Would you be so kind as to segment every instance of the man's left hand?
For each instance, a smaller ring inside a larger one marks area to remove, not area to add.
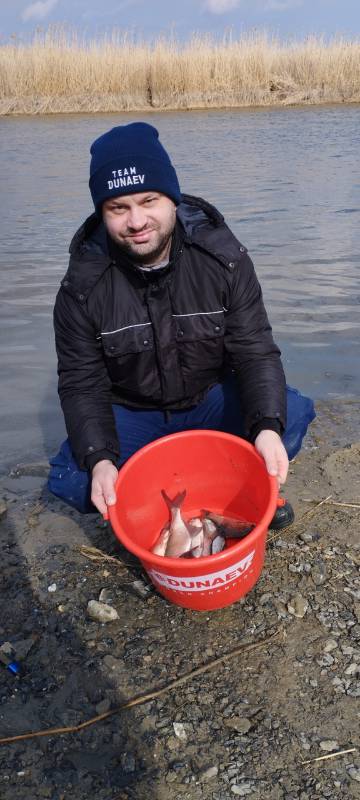
[[[288,471],[289,463],[287,453],[279,435],[275,431],[269,430],[262,430],[257,436],[254,443],[255,449],[264,459],[268,473],[277,478],[279,485],[285,483]]]

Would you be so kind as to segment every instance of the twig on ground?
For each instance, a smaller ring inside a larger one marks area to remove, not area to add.
[[[86,728],[117,714],[126,709],[149,702],[178,687],[184,684],[188,681],[212,669],[237,655],[251,651],[267,645],[282,633],[283,628],[279,628],[266,638],[254,643],[244,644],[225,654],[185,674],[181,677],[169,683],[160,689],[133,698],[110,710],[77,725],[58,728],[51,728],[44,730],[17,735],[0,739],[0,745],[18,741],[47,736],[60,735],[70,733],[76,733]]]
[[[313,763],[322,761],[335,758],[339,756],[355,752],[357,752],[357,748],[352,748],[343,750],[332,753],[322,756],[300,762],[301,765],[307,765]]]
[[[347,503],[335,501],[329,498],[333,497],[330,495],[329,497],[322,501],[321,502],[329,505],[341,507],[360,509],[360,504],[354,503]],[[308,499],[304,499],[303,502],[310,503],[317,502],[314,500]]]
[[[112,563],[121,568],[142,569],[141,565],[135,563],[131,564],[113,556],[111,556],[98,549],[97,548],[85,545],[81,545],[79,549],[82,555],[92,561],[97,562],[101,562]]]
[[[292,533],[300,528],[301,528],[304,519],[318,510],[318,508],[329,501],[332,496],[333,495],[329,495],[328,497],[318,502],[314,508],[310,509],[304,513],[296,523],[292,525],[287,529],[278,531],[268,538],[268,543],[272,542],[272,541],[280,536],[285,535],[289,532]]]

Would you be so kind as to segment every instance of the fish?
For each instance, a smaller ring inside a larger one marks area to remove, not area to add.
[[[215,538],[218,534],[218,530],[214,522],[208,517],[204,517],[203,520],[204,535],[203,556],[208,556],[212,554],[212,545]]]
[[[253,523],[235,518],[228,517],[216,514],[206,509],[202,509],[202,516],[212,521],[216,526],[219,533],[223,535],[227,539],[242,539],[254,529],[255,524]]]
[[[162,488],[161,492],[170,513],[170,521],[163,528],[156,542],[153,546],[151,552],[157,555],[173,558],[198,558],[220,553],[226,547],[226,539],[241,539],[254,529],[255,524],[235,518],[219,515],[205,509],[200,512],[201,516],[192,518],[188,522],[184,520],[181,514],[181,508],[186,496],[186,490],[178,493],[172,500]]]
[[[189,555],[196,558],[203,556],[204,540],[204,530],[203,523],[200,518],[194,518],[189,521],[189,527],[192,539],[192,543],[191,550]]]
[[[162,530],[156,542],[152,548],[151,551],[154,555],[165,556],[167,546],[170,535],[170,524],[168,523]]]
[[[218,534],[214,539],[212,543],[211,552],[212,556],[213,555],[220,553],[225,547],[225,539],[222,535]]]
[[[172,558],[180,557],[192,549],[192,539],[191,530],[184,521],[181,515],[181,507],[186,496],[186,490],[176,495],[172,500],[163,489],[161,492],[170,512],[171,517],[170,524],[170,532],[164,556]]]

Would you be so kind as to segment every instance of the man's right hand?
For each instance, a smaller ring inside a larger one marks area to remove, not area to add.
[[[107,514],[107,506],[115,504],[116,500],[115,488],[115,484],[118,474],[118,470],[110,460],[101,460],[95,464],[92,470],[91,500],[101,514]]]

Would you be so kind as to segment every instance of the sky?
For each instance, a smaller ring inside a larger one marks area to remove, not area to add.
[[[302,38],[310,34],[323,35],[327,38],[337,34],[352,38],[360,38],[360,0],[174,0],[102,0],[20,0],[0,0],[0,41],[6,40],[13,34],[26,38],[38,27],[45,28],[53,24],[64,23],[90,36],[115,29],[126,30],[145,39],[153,39],[160,35],[172,33],[180,40],[186,40],[194,32],[210,33],[215,36],[221,36],[231,30],[234,37],[249,30],[266,30],[284,39]]]

